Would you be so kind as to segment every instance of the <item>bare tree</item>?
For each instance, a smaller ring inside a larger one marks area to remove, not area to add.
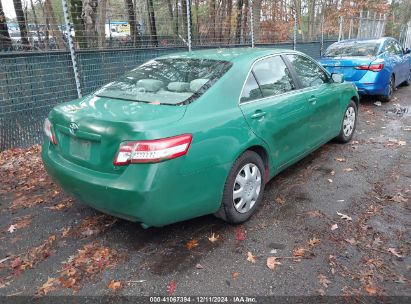
[[[52,35],[56,42],[59,49],[64,49],[65,47],[64,42],[62,38],[60,30],[58,26],[58,22],[56,17],[50,0],[44,0],[44,5],[45,11],[47,15],[49,23],[49,27]]]
[[[237,9],[236,24],[235,39],[235,43],[240,44],[241,34],[241,24],[242,16],[243,4],[243,0],[237,0]]]
[[[128,14],[128,20],[130,27],[130,35],[133,47],[134,46],[136,46],[138,42],[138,33],[136,23],[137,25],[135,11],[133,0],[124,0],[125,2],[126,9]]]
[[[260,42],[261,22],[261,0],[253,0],[252,4],[253,14],[253,19],[254,33],[254,37],[255,43],[259,43]]]
[[[29,41],[28,38],[28,33],[27,29],[26,20],[22,6],[22,4],[21,0],[13,0],[14,7],[18,24],[20,32],[21,38],[21,42],[23,46],[24,49],[29,49],[30,47]]]
[[[12,44],[8,29],[6,18],[4,13],[1,0],[0,1],[0,50],[7,50],[11,49]]]
[[[87,46],[87,42],[84,35],[84,25],[82,17],[82,10],[83,5],[82,0],[70,0],[70,13],[72,22],[73,22],[75,34],[75,39],[77,43],[79,48],[83,48]]]
[[[37,35],[39,43],[40,43],[42,39],[41,38],[39,28],[37,16],[35,8],[33,2],[33,0],[30,0],[31,8],[32,12],[35,25]]]
[[[97,43],[99,48],[107,46],[106,45],[106,39],[105,26],[107,11],[107,0],[100,0],[99,7],[98,5],[97,22],[98,41]]]
[[[151,41],[154,46],[158,46],[158,40],[157,33],[156,20],[155,13],[153,5],[153,0],[147,0],[147,4],[148,16],[150,31]]]

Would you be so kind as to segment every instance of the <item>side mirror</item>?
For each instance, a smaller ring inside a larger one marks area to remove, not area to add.
[[[404,52],[404,54],[410,54],[411,52],[411,50],[408,48],[406,48]]]
[[[331,75],[331,79],[332,77],[333,82],[338,83],[343,83],[344,81],[344,75],[336,73],[332,73]]]

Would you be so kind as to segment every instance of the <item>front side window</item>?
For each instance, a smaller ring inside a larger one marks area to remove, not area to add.
[[[399,55],[403,54],[404,52],[402,47],[398,42],[394,41],[393,42],[394,46],[396,50],[396,54]]]
[[[227,72],[232,65],[230,62],[218,60],[186,58],[168,58],[153,60],[134,69],[118,80],[111,83],[105,86],[96,92],[97,96],[141,102],[175,105],[186,102],[190,102],[202,94]]]
[[[301,81],[302,87],[308,87],[320,85],[329,81],[329,79],[327,75],[321,68],[318,64],[306,57],[300,55],[296,55],[292,54],[293,55],[287,55],[287,57],[293,66],[295,70]]]
[[[259,84],[263,97],[273,96],[280,94],[293,90],[295,87],[287,67],[280,56],[274,56],[259,61],[255,64],[253,68],[253,72]]]

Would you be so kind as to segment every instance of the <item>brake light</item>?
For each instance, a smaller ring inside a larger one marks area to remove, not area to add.
[[[178,136],[155,140],[150,140],[127,142],[121,143],[119,150],[114,160],[114,165],[117,166],[125,165],[131,163],[155,163],[180,157],[186,154],[192,141],[192,134],[185,134]]]
[[[44,132],[46,136],[47,136],[51,143],[52,142],[55,146],[57,143],[57,141],[55,136],[53,132],[52,133],[51,123],[47,117],[44,122]]]
[[[363,65],[355,67],[356,69],[363,70],[369,70],[374,72],[378,72],[382,70],[384,68],[384,64],[382,63],[378,64]]]

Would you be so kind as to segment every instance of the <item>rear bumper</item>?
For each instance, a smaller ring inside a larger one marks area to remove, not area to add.
[[[60,156],[53,148],[49,149],[50,144],[46,141],[42,150],[42,159],[47,172],[61,185],[64,190],[90,206],[105,213],[128,220],[142,223],[146,226],[155,226],[159,227],[176,222],[212,213],[218,210],[220,205],[226,176],[230,166],[229,164],[211,168],[205,171],[187,175],[183,175],[178,172],[184,157],[156,164],[135,164],[127,166],[125,170],[118,174],[114,173],[103,173],[88,169],[72,163]]]
[[[357,88],[359,95],[384,95],[388,94],[388,90],[389,76],[388,72],[384,70],[379,72],[375,72],[369,71],[359,80],[354,82]]]
[[[382,85],[378,83],[363,83],[359,81],[354,82],[357,88],[359,95],[383,95],[387,94],[387,87],[386,85]]]

